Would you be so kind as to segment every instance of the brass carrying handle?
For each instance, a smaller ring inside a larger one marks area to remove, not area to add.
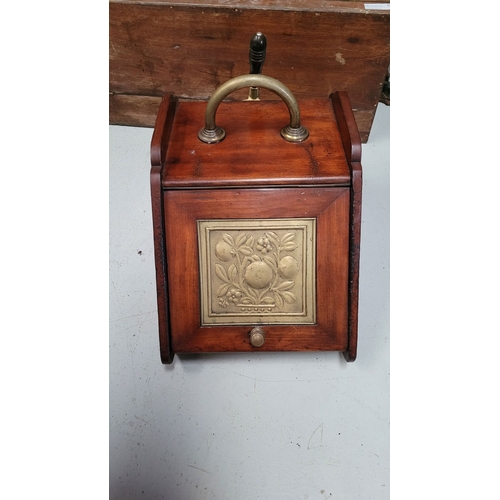
[[[260,74],[249,74],[233,78],[220,86],[214,93],[208,102],[205,115],[205,126],[198,134],[199,139],[203,142],[210,144],[222,141],[226,135],[224,129],[216,125],[215,120],[215,115],[218,107],[225,97],[236,90],[247,87],[261,87],[276,93],[284,101],[288,108],[290,115],[290,123],[281,130],[281,135],[287,142],[303,142],[309,135],[308,130],[300,124],[300,113],[297,101],[291,92],[284,84],[273,78]]]

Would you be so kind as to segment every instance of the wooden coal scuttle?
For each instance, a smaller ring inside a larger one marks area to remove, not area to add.
[[[299,104],[285,84],[262,74],[267,42],[264,35],[257,33],[250,42],[250,73],[232,79],[221,85],[207,102],[182,100],[170,95],[163,97],[151,142],[151,184],[161,361],[170,364],[176,353],[287,351],[341,351],[348,361],[355,361],[357,348],[358,288],[362,173],[361,162],[361,142],[347,92],[336,92],[325,98],[301,99]],[[229,94],[249,88],[248,97],[227,102]],[[260,90],[276,93],[276,100],[259,101]]]

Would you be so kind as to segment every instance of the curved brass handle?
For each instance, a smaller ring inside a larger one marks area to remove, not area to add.
[[[290,116],[290,124],[284,127],[281,131],[281,136],[286,140],[290,142],[303,142],[309,135],[308,130],[300,124],[300,112],[296,99],[288,88],[276,79],[260,74],[250,74],[233,78],[222,85],[216,90],[208,102],[205,115],[205,126],[198,134],[199,139],[203,142],[210,144],[222,141],[225,137],[225,130],[215,124],[215,115],[219,105],[227,95],[236,90],[246,87],[261,87],[269,90],[275,93],[283,99],[289,110]]]

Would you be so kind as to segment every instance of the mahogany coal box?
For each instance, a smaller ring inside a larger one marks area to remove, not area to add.
[[[357,346],[359,252],[361,214],[361,142],[347,92],[335,92],[327,98],[303,99],[297,102],[286,86],[274,79],[254,72],[228,81],[217,90],[208,102],[183,100],[168,95],[163,98],[157,117],[151,144],[151,185],[161,361],[171,363],[175,353],[288,351],[341,351],[347,361],[355,361]],[[250,87],[248,99],[227,101],[227,95]],[[260,90],[276,94],[276,100],[259,100]]]

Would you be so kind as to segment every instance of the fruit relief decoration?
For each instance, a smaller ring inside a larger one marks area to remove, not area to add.
[[[248,232],[241,232],[237,235],[223,233],[215,246],[215,253],[218,262],[215,262],[215,273],[218,278],[222,282],[216,291],[217,305],[222,308],[238,307],[243,312],[271,312],[276,308],[283,311],[286,304],[297,304],[301,290],[296,290],[296,279],[301,267],[294,253],[298,249],[297,232],[286,232],[281,236],[275,231],[264,231],[260,234],[255,235]]]
[[[226,325],[269,324],[315,324],[315,287],[316,219],[259,219],[255,220],[239,219],[198,220],[198,229],[200,280],[201,324],[208,326],[216,324]]]

